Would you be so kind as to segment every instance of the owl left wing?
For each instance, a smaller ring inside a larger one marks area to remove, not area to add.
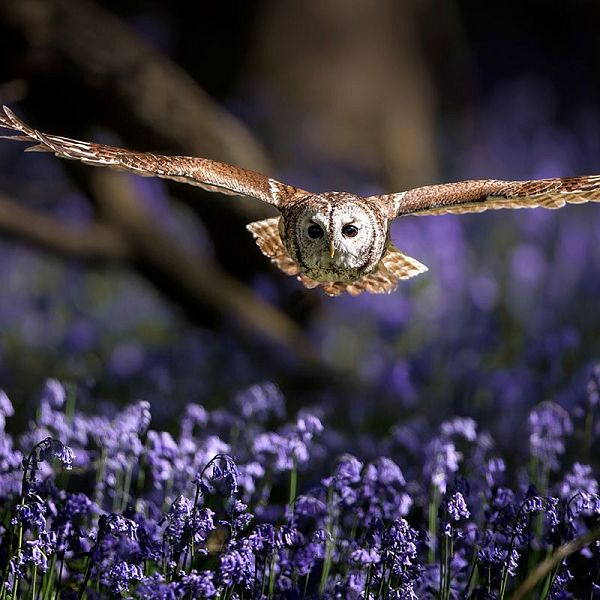
[[[391,218],[414,214],[421,215],[457,214],[482,212],[489,209],[512,208],[526,208],[541,207],[549,209],[561,208],[566,204],[577,204],[589,202],[600,202],[600,175],[520,181],[484,180],[475,180],[421,187],[401,193],[382,197],[389,207]]]
[[[76,140],[39,132],[19,119],[8,107],[4,106],[0,114],[0,127],[18,131],[21,135],[7,136],[0,136],[9,139],[35,143],[26,150],[53,152],[56,156],[80,161],[93,166],[104,166],[145,176],[154,176],[186,183],[211,191],[217,191],[225,194],[249,196],[280,207],[287,199],[302,191],[281,183],[257,172],[216,161],[198,157],[160,155],[147,152],[138,152],[112,146]]]

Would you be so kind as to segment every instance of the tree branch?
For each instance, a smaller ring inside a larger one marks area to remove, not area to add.
[[[12,238],[25,241],[64,257],[74,257],[93,262],[122,262],[128,260],[131,256],[129,245],[119,232],[103,223],[96,223],[86,228],[77,229],[64,223],[53,217],[22,206],[0,194],[0,233]]]

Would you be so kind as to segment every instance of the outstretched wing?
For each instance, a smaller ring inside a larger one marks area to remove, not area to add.
[[[62,158],[78,160],[84,163],[96,166],[104,166],[145,176],[155,176],[194,185],[209,191],[216,191],[227,194],[250,196],[279,207],[288,198],[301,191],[281,183],[257,172],[208,159],[183,156],[168,156],[130,150],[101,144],[85,142],[39,132],[21,121],[8,107],[4,106],[0,114],[0,126],[20,132],[20,135],[8,136],[0,136],[9,139],[36,143],[28,151],[49,151]]]
[[[576,204],[591,202],[600,202],[600,175],[520,181],[482,180],[467,181],[416,188],[403,193],[383,197],[390,207],[393,218],[412,214],[421,215],[456,214],[482,212],[489,209],[512,208],[526,208],[541,207],[549,209],[558,209],[569,203]]]

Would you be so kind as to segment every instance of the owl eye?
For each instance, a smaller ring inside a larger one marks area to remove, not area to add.
[[[307,232],[309,237],[312,239],[317,239],[322,237],[324,233],[323,229],[319,225],[315,224],[311,224],[308,228]]]
[[[348,224],[343,226],[342,230],[342,234],[347,237],[351,237],[349,238],[355,237],[358,233],[358,228],[352,224]]]

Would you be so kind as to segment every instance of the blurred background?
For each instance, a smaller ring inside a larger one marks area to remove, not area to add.
[[[278,384],[294,406],[317,406],[325,418],[357,433],[385,431],[394,422],[434,425],[449,415],[474,416],[508,446],[525,425],[527,412],[542,399],[579,403],[590,368],[600,354],[600,206],[591,204],[554,211],[497,211],[478,215],[405,218],[393,224],[395,244],[431,269],[391,295],[329,298],[274,270],[260,253],[243,225],[271,214],[259,201],[210,194],[178,184],[109,173],[39,154],[23,154],[21,144],[1,142],[0,151],[0,382],[15,404],[21,423],[31,417],[29,404],[47,377],[57,377],[76,390],[80,402],[150,400],[154,417],[168,422],[191,400],[216,408],[242,386],[267,379]],[[467,0],[315,0],[230,3],[142,0],[2,0],[0,7],[0,100],[41,131],[163,153],[198,155],[249,167],[312,191],[335,189],[370,194],[469,178],[515,179],[600,173],[600,4],[591,1],[502,3]],[[110,247],[108,231],[131,241],[129,253]]]

